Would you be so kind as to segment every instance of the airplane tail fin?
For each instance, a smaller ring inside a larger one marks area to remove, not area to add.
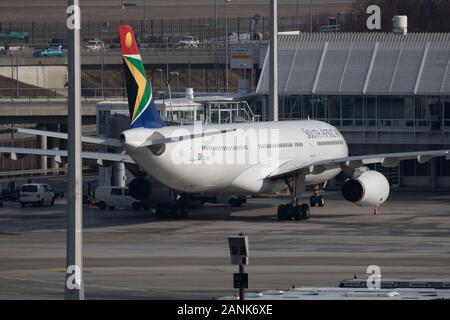
[[[153,94],[151,84],[147,77],[145,69],[139,51],[138,46],[132,28],[126,24],[119,27],[121,51],[122,55],[126,82],[130,115],[131,128],[137,128],[141,127],[148,128],[160,128],[166,125],[161,118],[157,110],[153,100]]]

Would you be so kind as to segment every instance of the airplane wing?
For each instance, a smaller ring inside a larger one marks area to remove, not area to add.
[[[15,155],[20,154],[33,155],[48,156],[58,158],[67,157],[67,150],[56,150],[38,149],[20,148],[16,148],[0,147],[0,154],[6,154]],[[98,165],[103,165],[103,162],[115,162],[134,163],[130,156],[126,154],[110,153],[86,152],[82,152],[81,157],[87,159],[92,159],[97,160]]]
[[[45,136],[59,139],[68,140],[68,134],[64,133],[49,131],[37,130],[33,129],[15,128],[16,132],[22,133],[40,136]],[[90,143],[109,146],[117,147],[121,147],[120,141],[116,139],[94,137],[82,136],[81,139],[82,142]]]
[[[386,167],[397,167],[401,161],[408,160],[416,160],[421,164],[429,162],[433,157],[446,157],[446,160],[450,160],[450,150],[441,150],[437,151],[431,151],[383,154],[358,156],[339,158],[313,162],[304,163],[306,162],[288,161],[269,174],[266,178],[273,180],[285,178],[293,175],[299,172],[304,172],[307,174],[319,174],[326,170],[340,167],[351,170],[357,169],[366,165],[379,163]]]

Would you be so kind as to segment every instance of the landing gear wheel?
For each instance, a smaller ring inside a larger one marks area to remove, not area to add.
[[[325,205],[325,201],[323,196],[319,196],[318,199],[318,206],[320,207],[324,207]]]
[[[310,197],[310,206],[312,207],[316,207],[316,205],[317,205],[319,201],[317,196],[314,195]]]
[[[166,211],[164,207],[162,205],[158,205],[155,210],[155,218],[158,219],[163,219],[165,216]]]
[[[281,221],[285,221],[290,219],[289,212],[289,206],[287,205],[280,205],[278,208],[277,215],[279,220]]]
[[[178,217],[182,219],[184,219],[188,218],[188,210],[187,206],[183,204],[179,204],[178,206],[177,204],[178,210]]]
[[[241,201],[238,200],[240,199],[232,198],[230,199],[229,200],[229,205],[232,207],[241,207],[242,203]]]
[[[43,199],[39,202],[38,206],[40,207],[43,207],[44,203],[44,199]]]
[[[310,206],[309,208],[308,204],[302,204],[300,208],[301,209],[302,217],[304,220],[308,220],[310,217]]]
[[[302,207],[298,206],[294,206],[296,207],[292,207],[292,216],[294,220],[298,221],[303,219],[302,211]]]
[[[139,211],[141,207],[141,204],[138,202],[133,202],[132,206],[135,211]]]

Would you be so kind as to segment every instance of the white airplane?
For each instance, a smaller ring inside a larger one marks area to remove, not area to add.
[[[280,191],[288,186],[293,198],[288,204],[279,206],[277,213],[279,220],[300,220],[310,218],[310,206],[299,202],[306,185],[321,185],[344,171],[348,179],[343,186],[342,193],[345,199],[360,206],[378,207],[387,200],[390,190],[389,182],[380,172],[368,170],[367,165],[379,163],[386,167],[397,167],[402,160],[416,159],[420,163],[426,163],[434,157],[445,157],[450,160],[450,150],[353,156],[349,156],[348,145],[338,129],[324,122],[310,120],[210,125],[206,126],[192,125],[172,127],[166,125],[159,115],[154,104],[151,86],[146,75],[131,26],[121,25],[119,29],[127,86],[131,128],[123,132],[118,140],[89,137],[82,137],[82,141],[123,148],[127,154],[89,153],[83,152],[82,157],[104,161],[115,161],[135,164],[140,171],[174,190],[187,193],[202,192],[228,194],[260,194]],[[130,193],[139,200],[147,199],[153,193],[149,178],[138,177],[129,184]],[[12,155],[19,153],[66,157],[67,151],[4,148],[0,148],[0,152]],[[19,132],[66,139],[68,134],[19,128]],[[180,198],[170,209],[181,216],[186,215]],[[324,205],[323,196],[311,196],[310,205]]]

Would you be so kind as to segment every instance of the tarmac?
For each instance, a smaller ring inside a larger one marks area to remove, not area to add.
[[[84,207],[84,271],[85,293],[87,299],[213,299],[234,294],[232,277],[237,267],[230,264],[227,237],[242,232],[249,236],[250,258],[246,270],[249,274],[249,291],[296,287],[337,287],[340,281],[356,274],[364,274],[368,265],[379,265],[382,277],[449,278],[450,271],[450,192],[395,191],[376,217],[370,208],[361,208],[342,200],[338,192],[326,193],[326,208],[312,208],[311,220],[280,222],[275,217],[276,207],[287,200],[276,197],[254,198],[240,208],[231,208],[225,205],[215,204],[192,210],[188,220],[156,220],[150,212],[121,210],[107,211]],[[66,204],[64,200],[60,200],[52,207],[21,209],[19,203],[6,203],[0,210],[0,299],[62,299],[64,289]]]

